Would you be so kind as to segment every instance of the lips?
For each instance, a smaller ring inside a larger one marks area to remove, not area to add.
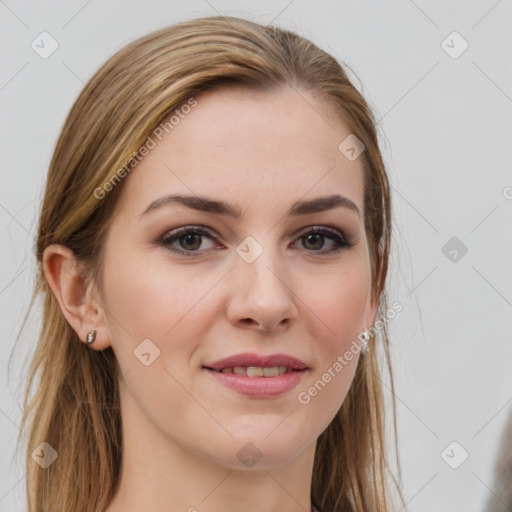
[[[284,354],[277,354],[265,356],[253,353],[244,353],[235,355],[204,365],[205,368],[225,373],[235,373],[239,375],[257,376],[272,377],[293,371],[302,371],[308,368],[304,362],[294,357]],[[255,369],[263,369],[263,374],[259,376],[259,370]]]
[[[236,355],[204,365],[203,370],[221,384],[235,392],[255,398],[269,398],[282,395],[296,387],[307,373],[309,369],[304,362],[294,357],[283,354],[265,356],[252,353],[245,353]]]

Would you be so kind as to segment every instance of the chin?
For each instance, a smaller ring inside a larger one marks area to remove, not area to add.
[[[215,455],[218,464],[233,469],[264,470],[286,465],[294,459],[309,445],[317,439],[308,438],[298,432],[292,432],[289,425],[280,429],[278,422],[272,422],[268,428],[262,429],[248,429],[239,431],[235,433],[231,431],[233,437],[226,441],[223,447],[224,454],[220,455],[217,451]]]

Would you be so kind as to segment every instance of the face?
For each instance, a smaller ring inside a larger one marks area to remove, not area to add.
[[[341,406],[351,384],[359,356],[358,352],[340,368],[335,363],[350,349],[359,334],[373,322],[374,311],[370,303],[370,266],[363,214],[363,172],[361,160],[349,161],[337,148],[350,131],[341,120],[327,117],[328,107],[306,93],[299,94],[290,88],[268,94],[228,89],[197,95],[197,105],[158,143],[126,178],[106,241],[100,303],[106,314],[102,333],[110,342],[120,365],[122,414],[125,428],[137,429],[140,435],[157,435],[169,448],[233,468],[248,466],[245,454],[260,457],[259,468],[285,464],[314,443]],[[346,198],[340,202],[301,204],[334,195]],[[162,197],[189,196],[188,205]]]

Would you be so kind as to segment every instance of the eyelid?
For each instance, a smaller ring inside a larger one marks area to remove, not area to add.
[[[351,247],[356,243],[350,236],[346,236],[345,231],[328,224],[318,224],[303,227],[292,235],[294,244],[307,234],[330,234],[331,241],[335,244],[334,248],[328,250],[310,251],[306,250],[307,253],[317,254],[321,256],[340,252]],[[191,257],[200,256],[206,252],[206,250],[200,251],[188,251],[185,249],[176,250],[169,247],[172,243],[181,237],[191,233],[209,237],[214,241],[218,242],[222,238],[217,235],[215,231],[203,225],[186,225],[167,231],[155,241],[175,254]]]
[[[210,236],[214,240],[219,240],[220,238],[214,231],[209,228],[205,226],[197,225],[187,225],[166,231],[165,233],[156,240],[159,243],[164,243],[168,240],[178,238],[187,234],[191,232],[197,233],[202,235],[206,235]]]
[[[196,230],[200,232],[205,232],[214,239],[217,240],[221,238],[213,229],[202,225],[196,225],[192,224],[190,225],[186,225],[166,231],[158,240],[170,238],[169,234],[172,233],[173,237],[181,233],[186,233],[190,231]],[[329,224],[312,224],[304,227],[295,232],[292,236],[297,237],[304,233],[317,229],[318,230],[324,229],[342,237],[345,241],[350,242],[350,237],[346,235],[346,231]]]
[[[321,230],[329,232],[336,235],[341,236],[344,240],[348,242],[348,238],[345,234],[344,231],[337,228],[331,225],[327,224],[319,224],[315,225],[311,225],[300,229],[294,236],[297,237],[304,233],[309,233],[310,231]]]

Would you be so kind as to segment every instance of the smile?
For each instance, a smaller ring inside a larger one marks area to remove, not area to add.
[[[229,367],[219,370],[223,373],[231,373],[244,376],[251,377],[275,377],[294,370],[290,368],[283,366],[262,367],[254,366],[237,366],[233,367]]]
[[[234,391],[248,396],[264,398],[277,396],[283,394],[297,386],[307,372],[307,370],[294,370],[273,376],[248,376],[243,368],[245,374],[239,374],[213,370],[207,368],[203,369],[212,376],[220,384]],[[255,368],[261,372],[264,368]]]

